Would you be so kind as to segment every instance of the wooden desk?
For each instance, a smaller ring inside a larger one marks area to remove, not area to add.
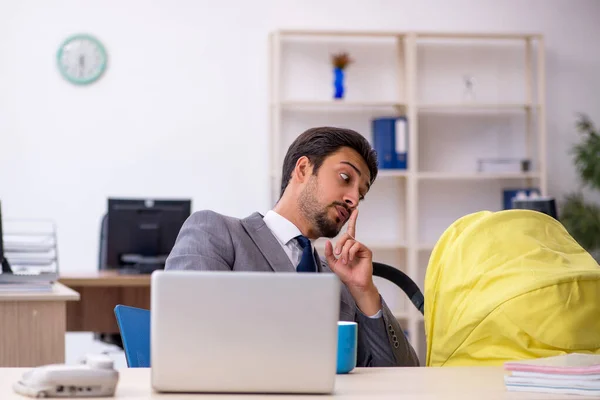
[[[54,283],[52,292],[0,292],[0,367],[30,367],[53,363],[65,363],[66,302],[73,303],[80,298],[78,293],[59,283]]]
[[[359,400],[388,399],[399,400],[403,399],[430,400],[436,399],[485,400],[514,399],[530,400],[569,399],[585,399],[581,396],[569,395],[554,395],[543,393],[508,392],[505,388],[503,378],[504,370],[500,367],[451,367],[441,368],[360,368],[347,375],[337,375],[334,396],[280,396],[274,395],[264,396],[256,395],[251,398],[266,398],[273,400],[288,398],[301,399],[318,399],[333,398]],[[147,399],[175,400],[188,399],[244,399],[252,396],[237,395],[161,394],[151,391],[150,369],[120,369],[120,377],[115,397],[122,400]],[[0,400],[24,400],[25,398],[12,391],[12,384],[20,378],[27,369],[0,369]]]
[[[106,333],[119,333],[114,314],[114,307],[118,304],[150,309],[150,289],[151,275],[123,275],[115,271],[104,270],[86,274],[71,274],[60,277],[59,281],[79,293],[82,299],[77,303],[67,304],[67,331],[80,331]]]

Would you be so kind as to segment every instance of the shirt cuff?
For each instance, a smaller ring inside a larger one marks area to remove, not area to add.
[[[359,305],[355,305],[356,310],[362,315],[368,318],[374,319],[378,319],[382,317],[382,314],[383,312],[381,307],[378,312],[375,314],[371,316],[368,316],[362,312],[358,306]],[[383,305],[383,300],[380,294],[380,298]]]

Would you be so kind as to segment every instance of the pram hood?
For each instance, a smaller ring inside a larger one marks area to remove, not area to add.
[[[550,356],[574,352],[600,353],[600,266],[568,233],[562,224],[544,213],[528,210],[507,210],[498,212],[483,211],[465,216],[456,221],[442,234],[431,255],[425,277],[425,329],[427,337],[427,366],[475,365],[500,365],[506,361]]]

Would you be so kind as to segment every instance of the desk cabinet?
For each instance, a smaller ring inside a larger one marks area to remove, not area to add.
[[[67,304],[67,331],[79,331],[103,333],[119,333],[114,313],[115,306],[119,304],[148,309],[150,308],[150,289],[151,275],[121,275],[116,271],[104,270],[86,274],[61,276],[60,282],[78,292],[82,298],[77,303]]]
[[[52,292],[0,292],[0,318],[1,322],[0,337],[0,367],[33,367],[46,364],[65,362],[66,304],[75,303],[79,298],[79,294],[59,283],[53,285]]]

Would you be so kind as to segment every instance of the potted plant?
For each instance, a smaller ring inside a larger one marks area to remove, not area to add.
[[[600,191],[600,135],[593,123],[586,114],[580,114],[576,124],[577,129],[581,135],[581,140],[571,148],[575,166],[582,184],[578,191],[567,194],[560,209],[560,219],[567,230],[581,246],[591,253],[596,260],[600,260],[600,205],[588,202],[584,199],[583,188]]]

